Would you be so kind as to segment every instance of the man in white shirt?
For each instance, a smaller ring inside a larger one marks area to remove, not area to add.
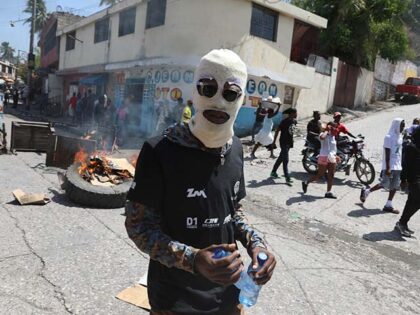
[[[362,188],[360,196],[361,201],[363,204],[370,193],[380,189],[385,188],[389,190],[389,195],[388,199],[382,211],[398,214],[400,212],[392,206],[392,201],[395,194],[400,185],[400,178],[402,167],[402,144],[403,142],[402,133],[405,127],[405,121],[401,118],[395,118],[393,121],[390,129],[384,140],[384,146],[381,177],[380,183],[371,188],[369,187]]]

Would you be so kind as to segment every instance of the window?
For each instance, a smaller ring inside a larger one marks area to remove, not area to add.
[[[109,18],[105,18],[105,19],[99,21],[95,23],[94,43],[96,43],[108,40],[109,38]]]
[[[76,31],[75,31],[68,33],[66,36],[66,51],[73,50],[75,47],[75,45]]]
[[[166,9],[166,0],[149,0],[147,6],[146,27],[146,29],[156,27],[162,25],[164,25],[165,21]]]
[[[43,55],[47,55],[56,45],[57,39],[56,41],[57,22],[57,20],[51,28],[50,28],[45,37],[44,49],[43,50]]]
[[[250,34],[256,36],[272,41],[276,42],[277,33],[278,13],[274,11],[259,5],[253,4],[251,22],[251,27]]]
[[[134,33],[135,29],[136,9],[136,7],[133,7],[120,12],[119,17],[119,37],[129,34]]]

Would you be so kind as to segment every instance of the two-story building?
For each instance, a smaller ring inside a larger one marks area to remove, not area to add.
[[[316,69],[306,64],[316,45],[318,32],[327,26],[327,20],[285,2],[274,3],[263,0],[180,0],[176,1],[158,0],[126,0],[57,31],[57,35],[61,37],[60,42],[59,75],[64,77],[64,94],[68,95],[76,91],[84,93],[88,88],[98,94],[106,93],[118,108],[126,97],[133,96],[134,102],[130,109],[131,128],[147,134],[152,134],[155,127],[157,107],[166,101],[172,106],[181,97],[185,102],[190,99],[195,85],[194,70],[201,56],[216,48],[228,48],[238,53],[248,66],[249,76],[246,101],[239,114],[235,127],[238,134],[242,134],[249,130],[255,119],[255,107],[260,99],[269,95],[280,96],[286,106],[296,105],[302,90],[312,88],[316,82]],[[324,82],[331,87],[332,76]],[[317,98],[307,93],[307,98]],[[324,89],[321,96],[326,98]],[[328,97],[331,91],[327,88]]]
[[[43,88],[44,92],[49,94],[51,98],[60,97],[62,96],[62,78],[56,76],[55,73],[58,69],[59,64],[60,42],[60,37],[57,36],[57,30],[61,29],[66,26],[74,23],[82,19],[84,17],[65,12],[60,12],[58,11],[50,13],[40,33],[38,45],[40,48],[41,57],[40,62],[41,69],[37,71],[43,74]]]
[[[4,60],[0,60],[0,84],[1,86],[8,85],[12,85],[15,83],[17,74],[17,70],[16,66],[12,63],[8,61]]]

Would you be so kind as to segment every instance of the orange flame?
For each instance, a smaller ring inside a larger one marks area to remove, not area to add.
[[[135,167],[136,167],[137,159],[138,158],[137,155],[136,156],[135,154],[131,156],[129,160],[130,164]]]
[[[80,175],[81,174],[87,169],[87,163],[88,155],[84,149],[82,148],[75,154],[74,158],[74,162],[76,163],[80,163],[81,165],[78,170]]]

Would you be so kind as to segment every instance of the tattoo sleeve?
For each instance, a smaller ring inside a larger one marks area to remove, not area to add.
[[[151,259],[155,260],[168,267],[175,267],[194,274],[194,262],[195,256],[198,250],[192,247],[173,240],[167,235],[162,232],[161,225],[161,217],[159,211],[153,208],[136,202],[128,201],[126,205],[126,217],[125,226],[129,237],[141,251],[149,255]]]
[[[256,247],[260,247],[267,248],[267,247],[262,237],[248,224],[241,204],[237,204],[235,214],[233,217],[233,221],[235,229],[235,238],[239,240],[246,249],[252,249]]]

